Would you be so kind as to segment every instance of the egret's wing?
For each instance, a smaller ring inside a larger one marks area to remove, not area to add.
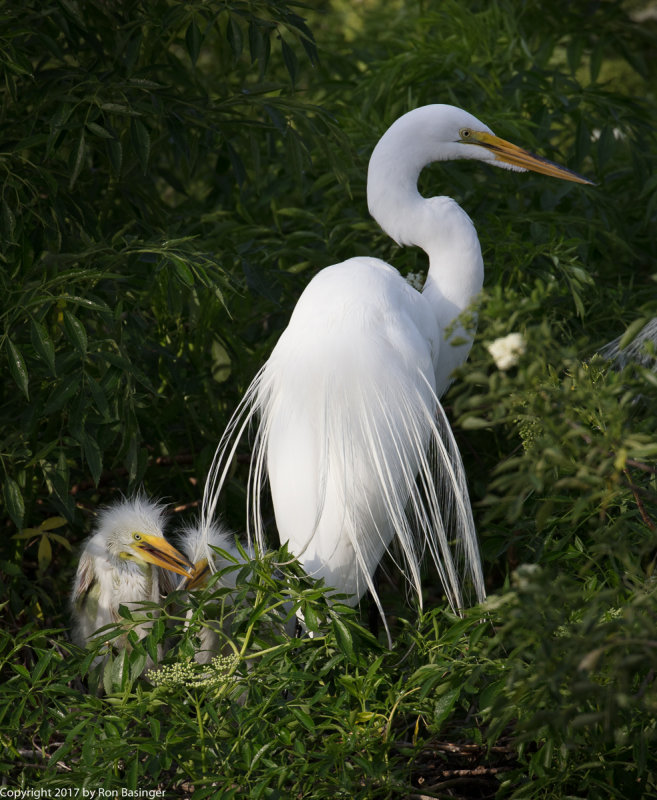
[[[88,553],[83,552],[80,558],[72,592],[72,601],[74,606],[79,609],[83,608],[88,597],[95,585],[96,579],[93,559]]]
[[[71,607],[73,619],[72,634],[73,639],[79,646],[84,646],[97,629],[97,619],[99,611],[100,593],[100,585],[95,567],[94,557],[85,549],[81,555],[76,574],[71,596]]]

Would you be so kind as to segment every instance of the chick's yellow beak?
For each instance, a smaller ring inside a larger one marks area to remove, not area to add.
[[[194,564],[192,573],[185,586],[186,590],[194,590],[200,588],[207,578],[210,572],[208,560],[205,557]]]
[[[184,576],[189,577],[192,570],[192,564],[187,558],[161,536],[139,533],[139,540],[135,539],[134,547],[142,560]]]
[[[498,160],[518,167],[554,177],[583,184],[594,185],[594,182],[582,176],[577,173],[540,156],[534,154],[514,144],[487,132],[481,131],[468,131],[468,137],[460,139],[464,143],[481,146],[494,153]]]

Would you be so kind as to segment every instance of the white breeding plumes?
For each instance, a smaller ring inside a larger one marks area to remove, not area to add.
[[[505,371],[516,365],[521,355],[525,354],[526,348],[526,343],[521,333],[511,333],[506,336],[498,338],[485,346],[491,355],[498,369]]]
[[[84,647],[102,627],[121,621],[118,611],[120,604],[136,610],[144,603],[158,603],[174,586],[173,573],[189,577],[192,564],[164,538],[164,507],[148,499],[141,494],[131,499],[124,499],[100,511],[92,534],[83,546],[72,592],[73,640]],[[145,635],[152,625],[152,619],[135,627],[139,636]],[[126,646],[126,635],[112,641],[121,648]]]
[[[590,182],[566,169],[496,137],[489,128],[469,113],[449,105],[430,105],[409,112],[395,122],[376,145],[369,164],[367,193],[370,213],[398,244],[420,246],[429,256],[429,272],[419,293],[391,266],[376,258],[356,257],[320,271],[307,286],[273,352],[249,388],[219,444],[204,492],[203,515],[211,520],[239,439],[254,417],[260,418],[250,470],[247,531],[263,549],[265,545],[259,497],[268,477],[280,540],[297,556],[307,572],[357,601],[368,587],[381,610],[371,576],[394,538],[398,543],[407,575],[421,606],[420,561],[424,551],[430,552],[451,607],[457,611],[464,605],[463,580],[471,582],[478,600],[485,595],[476,535],[460,456],[438,398],[448,387],[453,369],[467,358],[473,333],[457,320],[483,286],[483,263],[477,234],[468,216],[451,197],[422,198],[417,189],[418,174],[430,162],[463,158],[521,171],[528,169],[580,183]]]
[[[618,337],[603,347],[600,351],[600,355],[615,362],[619,368],[623,368],[629,364],[634,363],[648,367],[653,370],[657,370],[657,318],[653,318],[641,328],[634,338],[624,347],[620,346],[625,334]]]

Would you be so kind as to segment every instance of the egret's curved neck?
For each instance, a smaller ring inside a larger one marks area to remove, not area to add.
[[[416,187],[422,167],[438,160],[446,160],[456,155],[444,141],[439,147],[432,134],[431,120],[414,111],[398,120],[385,134],[374,149],[369,165],[367,190],[369,211],[385,232],[401,245],[420,246],[429,255],[429,269],[425,290],[441,306],[437,311],[440,324],[444,327],[470,304],[483,285],[483,263],[478,238],[472,221],[454,200],[448,197],[423,198]]]
[[[405,130],[398,131],[398,135],[392,136],[395,125],[381,139],[375,147],[369,162],[367,182],[367,194],[369,211],[384,231],[400,245],[414,244],[417,214],[425,200],[416,189],[420,172],[430,161],[413,146]]]

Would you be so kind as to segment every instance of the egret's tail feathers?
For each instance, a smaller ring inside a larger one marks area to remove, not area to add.
[[[654,370],[657,366],[657,316],[643,326],[636,335],[625,347],[621,348],[620,343],[626,335],[624,334],[605,345],[599,352],[601,356],[614,362],[621,369],[632,363],[636,363]]]
[[[204,487],[199,525],[205,543],[206,555],[211,565],[213,564],[212,552],[209,547],[210,531],[217,518],[217,507],[220,495],[227,478],[239,443],[246,430],[249,428],[257,410],[256,405],[263,369],[261,369],[250,385],[231,418],[217,446]],[[259,456],[256,462],[252,462],[248,490],[250,499],[249,506],[253,504],[260,520],[260,491],[253,492],[253,479],[255,475],[262,476],[262,470],[260,449],[257,445],[253,452]],[[264,536],[260,522],[256,526],[256,543],[260,548],[264,548]],[[248,547],[252,547],[252,531],[247,522]],[[259,429],[256,439],[256,446],[262,435]]]
[[[457,612],[463,607],[464,583],[471,583],[478,601],[484,598],[485,592],[476,535],[461,457],[441,404],[426,377],[390,372],[378,380],[360,380],[358,374],[337,382],[318,369],[316,381],[306,381],[315,388],[313,398],[295,391],[291,382],[277,382],[278,372],[265,365],[245,394],[217,448],[204,492],[202,518],[208,526],[215,515],[217,502],[239,442],[256,413],[259,420],[252,453],[248,487],[247,535],[261,549],[266,548],[261,503],[266,481],[270,482],[281,544],[286,542],[310,575],[324,578],[327,584],[358,599],[369,589],[383,618],[383,612],[373,579],[374,570],[394,539],[402,556],[400,567],[421,604],[421,559],[428,549],[451,607]]]
[[[373,408],[371,386],[366,399],[369,405],[362,413],[366,459],[370,461],[376,481],[374,488],[360,484],[363,495],[369,498],[368,514],[382,543],[386,546],[395,539],[405,563],[402,570],[422,605],[420,572],[423,555],[428,550],[434,563],[448,600],[454,612],[463,608],[463,582],[469,580],[479,601],[486,597],[476,534],[462,461],[450,427],[441,405],[428,381],[420,372],[420,381],[406,381],[392,396],[378,392]]]

